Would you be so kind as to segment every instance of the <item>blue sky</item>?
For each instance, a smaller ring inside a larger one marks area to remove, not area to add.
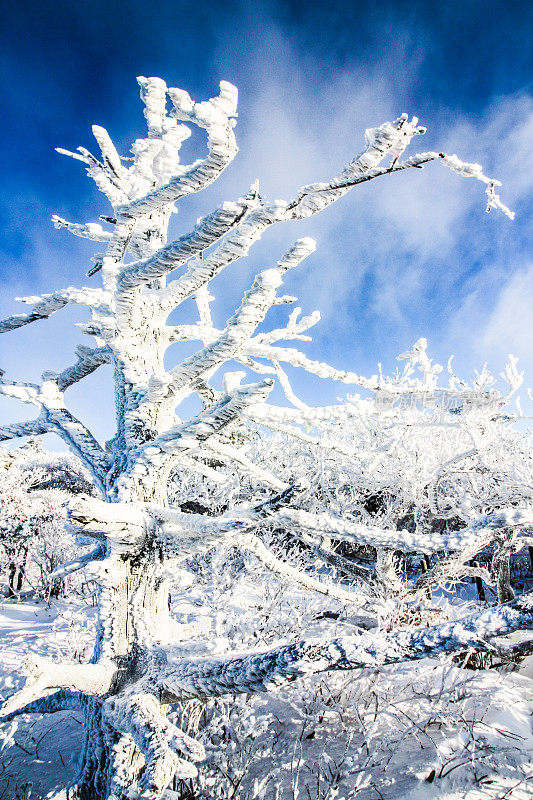
[[[187,202],[173,224],[178,234],[222,200],[238,197],[257,176],[264,196],[291,198],[301,184],[329,177],[362,148],[364,129],[407,112],[417,115],[429,131],[417,148],[444,150],[483,164],[486,173],[503,181],[502,198],[518,213],[514,223],[496,213],[485,215],[483,187],[447,172],[439,164],[360,187],[317,218],[270,232],[263,242],[218,285],[217,323],[230,314],[256,270],[273,264],[290,241],[308,234],[317,239],[317,252],[287,279],[287,292],[298,295],[305,313],[320,308],[323,318],[306,350],[312,356],[361,373],[373,373],[379,360],[391,372],[396,356],[422,335],[441,364],[454,352],[458,369],[466,375],[485,361],[498,372],[510,351],[518,356],[533,385],[533,260],[532,256],[533,112],[532,67],[533,5],[519,2],[416,2],[220,2],[50,2],[3,3],[1,49],[3,142],[0,175],[1,316],[24,309],[11,298],[82,283],[94,246],[51,227],[52,212],[76,221],[91,221],[109,210],[80,165],[55,153],[54,147],[92,146],[90,124],[104,124],[123,153],[145,128],[135,75],[157,75],[201,100],[214,94],[221,78],[239,86],[238,157],[218,183]],[[43,368],[60,369],[72,360],[71,324],[83,315],[68,311],[1,338],[0,364],[10,377],[36,379]],[[103,372],[71,390],[73,406],[103,438],[111,433],[111,415],[103,411],[110,379]],[[294,385],[311,404],[327,401],[341,392],[294,374]],[[7,420],[25,419],[28,410],[6,401],[0,407]],[[201,154],[202,137],[192,138],[190,156]]]

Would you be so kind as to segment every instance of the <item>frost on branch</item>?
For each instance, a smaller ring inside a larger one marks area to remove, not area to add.
[[[514,219],[515,214],[507,206],[503,204],[495,190],[495,186],[501,186],[500,182],[496,180],[487,178],[483,173],[481,165],[474,163],[463,162],[455,155],[443,157],[443,164],[464,177],[473,177],[481,181],[486,184],[487,204],[486,210],[488,214],[492,208],[500,210],[510,219]]]
[[[157,178],[161,185],[124,206],[121,211],[131,217],[138,218],[177,201],[188,194],[199,191],[214,181],[233,159],[238,151],[233,130],[233,124],[237,106],[237,88],[225,81],[220,82],[220,95],[206,102],[194,103],[186,91],[166,87],[164,83],[155,79],[138,78],[141,88],[141,97],[145,100],[150,139],[160,142],[168,151],[171,139],[174,158],[166,171],[157,170]],[[177,169],[176,151],[187,134],[181,133],[186,126],[175,126],[175,120],[193,123],[207,130],[209,153],[207,157],[199,160],[184,170]],[[168,118],[165,113],[165,90],[174,106]],[[154,127],[153,122],[158,116],[160,125]]]
[[[501,438],[488,443],[492,423],[506,417],[508,397],[501,397],[484,371],[470,387],[451,372],[448,386],[439,386],[440,367],[428,357],[424,338],[399,357],[407,364],[392,377],[364,376],[309,358],[300,348],[283,344],[305,342],[321,315],[296,308],[273,328],[268,312],[298,299],[280,292],[284,274],[314,252],[313,239],[298,239],[280,258],[277,252],[243,293],[241,303],[222,329],[215,327],[213,280],[238,260],[274,225],[309,218],[366,181],[435,161],[487,184],[488,206],[511,215],[480,168],[443,153],[426,152],[403,158],[412,139],[426,130],[407,114],[366,131],[363,151],[331,178],[303,187],[287,200],[262,199],[257,181],[244,197],[223,203],[168,243],[168,223],[177,201],[210,185],[236,156],[237,89],[223,80],[215,97],[201,102],[153,77],[138,78],[147,131],[131,145],[131,157],[120,154],[106,128],[93,126],[98,152],[59,150],[81,162],[111,205],[97,222],[74,223],[53,215],[55,228],[104,244],[87,274],[102,280],[101,288],[71,288],[25,299],[32,309],[0,322],[0,332],[9,332],[75,303],[88,308],[88,319],[78,326],[93,342],[76,348],[72,362],[59,373],[45,372],[39,385],[1,378],[0,392],[36,407],[38,418],[0,428],[2,440],[55,431],[88,470],[98,494],[70,502],[68,529],[93,547],[55,569],[56,577],[85,569],[97,587],[99,602],[95,650],[89,665],[29,662],[27,686],[6,701],[4,716],[74,707],[84,713],[87,736],[72,799],[125,800],[136,795],[161,800],[174,778],[193,779],[203,748],[166,715],[166,701],[266,689],[309,672],[373,667],[471,647],[486,651],[494,637],[531,626],[530,596],[439,626],[398,629],[404,608],[441,580],[468,574],[498,586],[500,601],[510,596],[509,557],[529,542],[533,498],[521,490],[527,469],[520,454],[512,476],[495,469]],[[174,620],[169,609],[170,581],[179,565],[200,564],[202,554],[238,551],[243,569],[260,570],[333,606],[323,618],[336,619],[345,611],[361,634],[304,639],[263,651],[193,658],[204,625]],[[104,445],[67,409],[68,390],[100,367],[113,370],[116,434]],[[295,393],[286,366],[366,391],[330,406],[312,407]],[[424,461],[402,446],[396,432],[406,419],[414,432],[428,425],[447,433]],[[181,164],[181,147],[193,125],[207,133],[207,152],[191,164]],[[197,343],[196,349],[176,366],[169,366],[168,348],[177,341]],[[198,318],[167,321],[189,299],[193,299]],[[490,488],[490,503],[471,489],[477,468]],[[512,361],[505,374],[511,397],[521,380]],[[191,395],[199,399],[204,410],[188,418],[183,410]],[[268,402],[277,379],[289,406]],[[412,563],[421,557],[435,559],[421,579]],[[492,547],[491,566],[465,563]],[[396,457],[410,474],[398,490]],[[412,580],[401,580],[398,553],[402,555]]]
[[[446,623],[422,629],[381,633],[373,632],[331,640],[324,644],[321,640],[302,641],[264,652],[256,652],[230,657],[208,658],[185,661],[159,674],[160,687],[167,692],[169,699],[196,696],[208,696],[228,693],[262,691],[298,676],[330,669],[343,670],[378,666],[470,648],[490,649],[492,638],[509,634],[518,629],[531,629],[533,625],[533,594],[528,594],[513,604],[464,618],[454,623]]]

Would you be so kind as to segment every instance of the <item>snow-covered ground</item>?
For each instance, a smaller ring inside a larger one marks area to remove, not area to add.
[[[51,605],[41,602],[26,602],[3,601],[0,606],[0,691],[3,699],[20,687],[24,680],[22,669],[24,658],[30,653],[60,660],[85,660],[90,653],[94,632],[94,608],[77,603],[55,602]],[[0,800],[17,800],[31,797],[39,798],[74,775],[73,757],[77,756],[82,740],[82,721],[69,711],[42,717],[29,715],[2,726],[2,751],[0,755]]]
[[[533,797],[533,737],[530,718],[533,707],[533,657],[528,658],[516,672],[463,670],[453,663],[433,659],[377,670],[312,677],[270,694],[221,699],[208,710],[209,728],[202,733],[200,723],[194,722],[207,746],[207,760],[199,778],[197,798],[277,798],[281,800],[348,800],[357,796],[358,800],[437,800],[486,800],[490,798],[529,800]],[[4,601],[0,606],[0,692],[5,698],[23,682],[22,661],[29,652],[60,660],[87,660],[94,634],[94,607],[75,602],[44,603]],[[82,745],[82,724],[75,714],[64,712],[44,717],[22,716],[16,724],[4,724],[0,770],[0,800],[17,800],[42,797],[74,775],[73,761]]]

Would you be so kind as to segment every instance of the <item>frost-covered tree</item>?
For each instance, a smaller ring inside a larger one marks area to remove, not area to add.
[[[99,622],[94,654],[89,664],[63,664],[28,658],[26,686],[3,705],[2,716],[76,708],[85,714],[86,737],[75,785],[68,792],[69,798],[161,798],[173,777],[195,776],[194,762],[203,759],[203,748],[166,718],[165,705],[188,698],[206,698],[227,693],[262,691],[309,672],[384,664],[469,647],[490,648],[492,639],[533,623],[533,601],[529,595],[450,624],[388,632],[364,631],[335,639],[304,639],[263,651],[198,658],[186,655],[196,630],[170,617],[168,578],[177,564],[218,544],[250,551],[271,570],[357,609],[371,610],[376,598],[309,575],[273,555],[261,538],[262,527],[276,525],[297,529],[318,543],[328,537],[378,548],[385,562],[390,551],[419,552],[458,551],[480,536],[505,527],[519,535],[532,520],[530,508],[513,506],[480,517],[462,530],[421,535],[408,530],[390,530],[298,507],[304,484],[286,481],[248,458],[234,429],[244,419],[297,438],[307,437],[306,426],[318,419],[342,420],[387,397],[434,390],[432,365],[420,355],[424,381],[395,386],[311,360],[296,348],[278,345],[281,340],[301,340],[318,318],[317,312],[301,319],[299,309],[292,312],[285,327],[257,333],[270,307],[295,300],[280,293],[284,275],[314,250],[314,241],[300,238],[272,267],[258,274],[224,329],[215,328],[210,311],[209,281],[244,255],[267,229],[279,222],[301,220],[319,212],[363,182],[434,161],[485,184],[489,206],[512,216],[495,191],[498,183],[485,177],[480,167],[441,153],[425,152],[403,159],[405,148],[424,129],[406,116],[366,131],[364,150],[330,180],[305,186],[289,201],[263,201],[255,184],[245,197],[223,204],[174,241],[167,243],[167,226],[175,203],[212,183],[235,157],[236,88],[222,81],[219,96],[201,103],[155,78],[139,78],[149,134],[132,145],[133,158],[122,159],[104,128],[92,128],[102,154],[98,159],[83,147],[68,155],[80,160],[114,209],[104,220],[108,225],[72,223],[54,216],[55,226],[106,245],[89,274],[102,273],[101,288],[70,288],[26,299],[32,310],[0,322],[0,331],[10,331],[74,304],[88,307],[91,317],[82,327],[95,346],[77,348],[77,361],[59,374],[44,373],[40,385],[2,380],[2,392],[38,408],[36,419],[0,429],[4,439],[55,431],[69,446],[90,473],[100,497],[82,499],[71,504],[71,525],[82,541],[93,540],[93,550],[79,557],[77,566],[89,568],[99,588]],[[215,482],[221,480],[218,465],[229,462],[258,479],[269,492],[261,502],[233,507],[215,517],[203,514],[193,495],[186,511],[168,507],[168,477],[180,466]],[[115,437],[104,448],[64,404],[67,389],[105,363],[113,367],[117,426]],[[373,400],[352,399],[348,404],[316,409],[303,404],[294,395],[281,363],[373,392]],[[179,148],[190,132],[187,122],[207,131],[208,155],[190,165],[180,165]],[[172,369],[165,369],[165,353],[173,342],[199,341],[197,351]],[[167,325],[169,315],[191,297],[197,302],[198,320],[193,324]],[[232,360],[263,379],[242,384],[247,373],[225,372],[222,390],[214,388],[212,377]],[[178,417],[180,406],[193,393],[202,400],[205,410],[188,420]],[[266,399],[278,378],[291,407],[270,405]]]
[[[279,525],[280,513],[273,518],[269,533],[286,554],[334,570],[340,577],[361,579],[388,600],[391,614],[403,615],[403,605],[427,596],[429,587],[447,585],[455,579],[475,578],[481,598],[494,592],[502,602],[512,598],[510,557],[528,542],[511,527],[487,530],[485,536],[464,537],[465,547],[443,557],[431,547],[431,535],[456,533],[477,523],[480,517],[513,507],[527,509],[533,498],[533,456],[529,435],[517,430],[515,423],[522,416],[517,392],[524,381],[512,356],[500,376],[507,390],[502,393],[485,365],[469,383],[455,375],[450,358],[446,371],[429,358],[424,338],[397,359],[407,364],[390,378],[380,373],[380,389],[329,410],[326,418],[301,402],[292,412],[293,424],[302,412],[297,429],[278,424],[268,436],[249,426],[241,450],[258,468],[268,468],[289,486],[300,475],[310,486],[298,496],[300,510],[358,523],[373,529],[404,531],[427,545],[427,551],[406,552],[402,559],[375,549],[370,539],[361,534],[337,540],[334,529],[319,542],[311,525]],[[207,513],[214,514],[243,502],[260,503],[266,492],[258,474],[244,473],[238,464],[219,465],[220,483],[213,483],[183,467],[177,469],[172,482],[171,503],[187,509],[192,495]],[[531,563],[527,551],[513,560],[513,578],[521,585]]]

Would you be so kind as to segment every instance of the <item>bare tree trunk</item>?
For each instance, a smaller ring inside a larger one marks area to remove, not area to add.
[[[28,555],[28,549],[24,548],[22,552],[22,558],[18,568],[18,573],[16,585],[16,591],[20,594],[24,580]]]
[[[486,598],[485,591],[482,578],[477,574],[474,579],[475,581],[478,597],[481,602],[485,602]],[[480,566],[478,561],[474,560],[471,562],[471,566],[475,568],[475,569],[479,569]]]
[[[24,549],[21,555],[15,555],[9,565],[8,590],[8,596],[11,598],[17,598],[19,595],[23,585],[28,551]]]
[[[512,547],[508,541],[501,541],[493,559],[492,565],[493,573],[497,582],[498,599],[500,603],[506,603],[513,599],[515,595],[511,585],[510,574],[510,556],[512,551]]]

